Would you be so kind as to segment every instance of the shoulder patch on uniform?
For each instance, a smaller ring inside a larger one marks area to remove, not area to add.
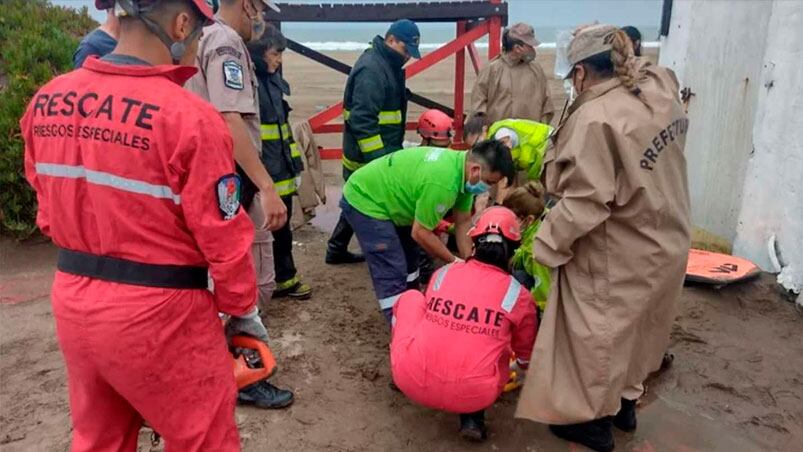
[[[242,59],[243,53],[231,46],[220,46],[215,51],[217,55],[222,56],[227,55],[232,56],[238,59]]]
[[[224,83],[226,87],[237,90],[243,90],[244,88],[243,71],[242,64],[232,60],[223,62]]]
[[[240,176],[236,174],[229,174],[220,178],[217,183],[215,188],[218,202],[218,206],[222,214],[224,220],[232,220],[240,208],[240,199],[242,182]]]

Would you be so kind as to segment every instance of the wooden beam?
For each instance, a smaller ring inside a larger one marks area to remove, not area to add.
[[[424,2],[383,4],[379,3],[357,4],[312,4],[278,3],[282,13],[277,13],[269,8],[266,12],[266,19],[272,21],[295,22],[390,22],[404,18],[419,22],[451,22],[461,20],[469,20],[496,16],[503,17],[507,22],[508,8],[506,3],[482,1],[447,1],[443,2]]]

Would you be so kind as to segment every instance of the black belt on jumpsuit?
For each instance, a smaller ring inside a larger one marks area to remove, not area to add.
[[[118,258],[97,255],[59,248],[57,267],[62,272],[108,281],[140,286],[181,289],[208,289],[208,269],[204,267],[140,263]]]

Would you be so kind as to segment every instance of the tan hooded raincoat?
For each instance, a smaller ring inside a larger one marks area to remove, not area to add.
[[[472,114],[480,112],[486,114],[490,123],[505,119],[527,119],[539,122],[550,123],[553,115],[553,108],[548,93],[548,85],[546,76],[540,65],[535,60],[528,63],[517,61],[513,61],[508,54],[501,54],[492,60],[479,73],[472,90],[471,101],[471,110]]]
[[[560,199],[542,224],[534,244],[534,257],[545,265],[555,268],[548,302],[516,416],[551,424],[577,423],[617,414],[623,393],[639,386],[650,372],[657,369],[666,350],[683,282],[690,240],[689,203],[684,148],[688,121],[677,99],[677,82],[670,70],[645,64],[646,77],[639,85],[643,91],[639,98],[630,92],[615,78],[585,90],[570,107],[567,119],[555,136],[555,146],[545,155],[547,191]]]

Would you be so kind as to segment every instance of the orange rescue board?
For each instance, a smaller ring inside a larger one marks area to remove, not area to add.
[[[757,277],[761,271],[758,267],[749,260],[730,255],[695,249],[690,249],[685,281],[717,285],[724,285],[742,281]]]

